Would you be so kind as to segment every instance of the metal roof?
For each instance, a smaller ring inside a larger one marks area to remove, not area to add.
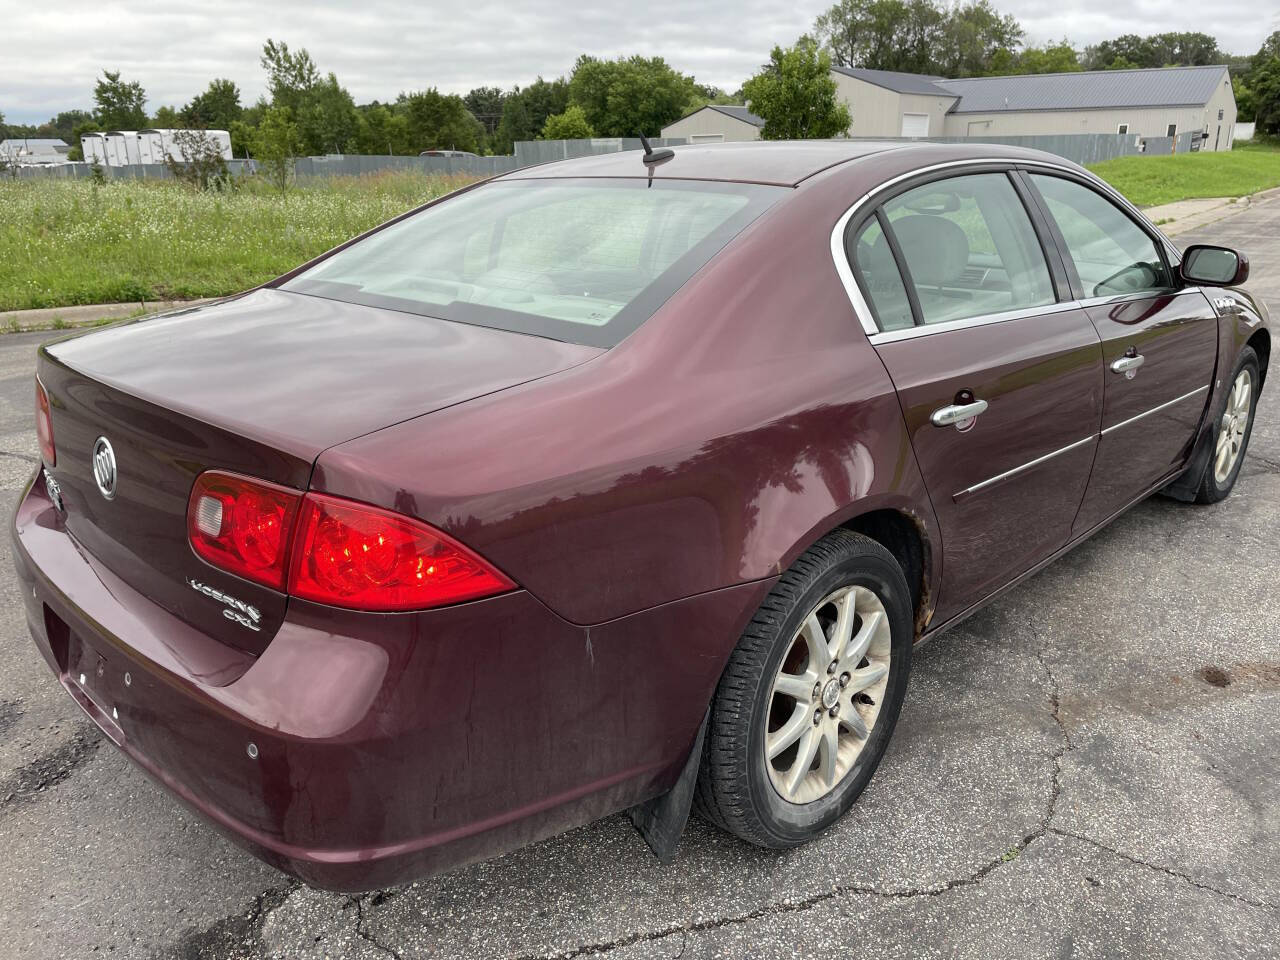
[[[1223,81],[1227,68],[1221,65],[1118,70],[938,80],[937,85],[960,97],[950,113],[975,113],[1189,106],[1200,106],[1208,101]]]
[[[12,138],[0,141],[0,152],[10,153],[15,155],[19,153],[34,155],[59,155],[64,153],[70,148],[63,140],[55,138]]]
[[[763,127],[765,120],[753,113],[746,106],[736,105],[707,104],[708,108],[758,127]]]
[[[946,82],[941,77],[872,69],[831,66],[834,72],[878,86],[898,93],[932,95],[952,98],[959,95],[939,85],[939,82]]]

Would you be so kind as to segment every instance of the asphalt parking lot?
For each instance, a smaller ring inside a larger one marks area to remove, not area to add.
[[[1280,380],[1263,392],[1248,458],[1233,497],[1210,509],[1154,498],[982,613],[917,651],[906,708],[883,765],[859,804],[833,831],[804,848],[780,854],[757,851],[693,821],[673,866],[659,866],[625,818],[616,816],[482,865],[358,898],[312,891],[240,852],[131,767],[63,693],[28,638],[5,535],[0,544],[0,771],[0,957],[368,958],[609,956],[613,960],[668,957],[1276,957],[1280,943]],[[7,518],[36,460],[31,383],[35,346],[50,334],[0,336],[0,495]],[[1178,239],[1225,241],[1251,254],[1255,288],[1280,318],[1280,205],[1277,199]]]

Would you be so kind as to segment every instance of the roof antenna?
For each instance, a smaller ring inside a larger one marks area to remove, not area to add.
[[[673,150],[669,148],[661,148],[655,151],[651,147],[650,143],[643,133],[638,134],[644,150],[644,155],[641,160],[645,165],[651,168],[672,159],[675,155]]]

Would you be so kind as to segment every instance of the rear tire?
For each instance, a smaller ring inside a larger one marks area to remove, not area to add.
[[[1242,467],[1252,429],[1261,380],[1259,363],[1255,350],[1245,346],[1231,374],[1231,386],[1227,389],[1223,404],[1216,413],[1213,426],[1211,454],[1196,494],[1196,502],[1200,504],[1216,503],[1226,498],[1231,492]]]
[[[851,806],[872,777],[892,734],[907,688],[914,631],[910,590],[900,567],[885,547],[862,535],[839,529],[812,546],[780,577],[745,630],[722,675],[713,700],[694,804],[701,816],[739,838],[764,847],[783,848],[802,844],[830,826]],[[812,760],[806,760],[808,745],[815,744]]]

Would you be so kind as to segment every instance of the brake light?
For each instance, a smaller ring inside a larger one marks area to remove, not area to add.
[[[462,544],[419,521],[377,507],[310,492],[304,497],[289,572],[289,594],[330,605],[366,610],[389,611],[424,609],[478,598],[514,589],[514,583]]]
[[[189,539],[195,552],[212,565],[275,589],[286,589],[290,595],[334,606],[371,611],[419,610],[476,599],[514,589],[515,584],[468,548],[421,521],[366,504],[318,493],[301,494],[293,489],[226,472],[210,471],[198,476],[189,501],[187,516]]]
[[[56,452],[54,441],[49,400],[46,392],[37,375],[35,382],[36,398],[36,428],[41,455],[46,466],[51,468],[56,466]]]
[[[197,477],[188,506],[188,531],[191,544],[197,554],[212,564],[230,572],[277,589],[283,588],[290,539],[301,496],[292,489],[229,473],[211,471]]]

